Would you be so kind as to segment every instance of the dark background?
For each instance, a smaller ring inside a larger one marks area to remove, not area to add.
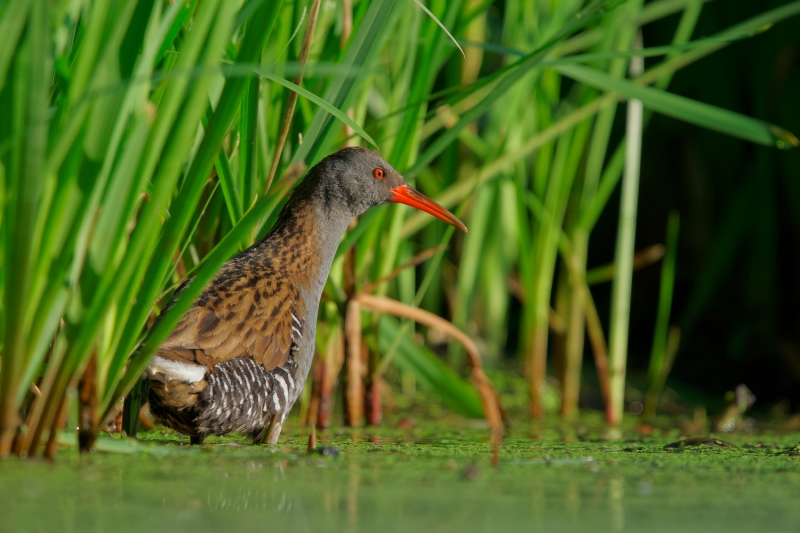
[[[800,149],[785,151],[759,146],[655,114],[644,133],[636,249],[664,242],[668,212],[678,210],[682,219],[671,323],[681,326],[681,346],[668,384],[721,400],[725,392],[742,382],[758,397],[755,409],[766,410],[779,401],[789,401],[791,412],[800,409],[800,288],[798,281],[800,222]],[[800,22],[795,16],[756,36],[731,45],[677,72],[669,91],[771,122],[800,136]],[[629,363],[631,377],[647,372],[658,296],[660,269],[657,264],[634,274]],[[705,4],[692,39],[704,38],[787,2],[742,0],[717,0]],[[619,200],[618,189],[592,235],[589,267],[613,261]],[[674,16],[643,28],[644,46],[669,44],[680,16]],[[607,327],[610,302],[610,283],[593,289],[602,320]],[[624,107],[617,116],[617,140],[624,129]]]

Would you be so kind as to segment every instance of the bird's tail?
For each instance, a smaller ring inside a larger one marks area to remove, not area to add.
[[[149,382],[151,403],[158,403],[160,408],[164,409],[181,411],[195,407],[198,400],[198,394],[206,388],[207,382],[205,378],[207,370],[205,366],[178,361],[155,355],[146,368],[146,374]],[[151,405],[151,410],[156,406]]]

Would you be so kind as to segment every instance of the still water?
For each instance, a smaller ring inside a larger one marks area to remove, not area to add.
[[[746,438],[735,449],[700,446],[670,452],[659,442],[549,442],[526,439],[506,440],[498,469],[491,466],[489,446],[472,438],[363,441],[341,434],[325,444],[335,446],[337,452],[326,456],[307,453],[301,439],[284,443],[276,449],[222,443],[201,448],[174,445],[139,446],[137,454],[97,453],[82,458],[65,449],[54,463],[13,459],[0,462],[0,531],[31,532],[183,531],[400,532],[588,531],[775,532],[800,532],[800,458],[792,452],[792,436],[774,437],[761,443]]]

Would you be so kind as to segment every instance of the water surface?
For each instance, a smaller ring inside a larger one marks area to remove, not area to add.
[[[216,443],[202,448],[168,444],[131,446],[122,442],[104,441],[104,445],[138,453],[97,453],[79,458],[72,450],[64,450],[55,462],[10,459],[0,463],[0,531],[209,531],[290,531],[294,532],[359,531],[403,532],[494,531],[680,531],[685,532],[800,531],[800,458],[791,451],[800,437],[783,436],[738,438],[738,448],[699,446],[670,452],[657,439],[617,442],[561,442],[557,440],[509,439],[503,445],[499,468],[491,467],[489,446],[482,442],[483,432],[462,433],[445,438],[386,438],[370,443],[365,434],[338,434],[325,444],[335,447],[339,455],[309,454],[300,436],[275,448]]]

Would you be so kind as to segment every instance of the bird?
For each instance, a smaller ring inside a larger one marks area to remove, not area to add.
[[[320,300],[338,245],[352,219],[377,205],[400,202],[426,212],[465,232],[467,228],[456,216],[407,184],[403,176],[377,154],[362,147],[348,147],[329,155],[313,166],[291,193],[272,228],[264,238],[222,265],[147,364],[144,378],[149,383],[148,400],[151,412],[162,424],[190,437],[191,444],[202,444],[209,435],[222,435],[235,432],[251,437],[254,443],[277,443],[283,424],[306,382],[314,354],[316,322]],[[177,288],[165,312],[192,282],[190,278]]]

